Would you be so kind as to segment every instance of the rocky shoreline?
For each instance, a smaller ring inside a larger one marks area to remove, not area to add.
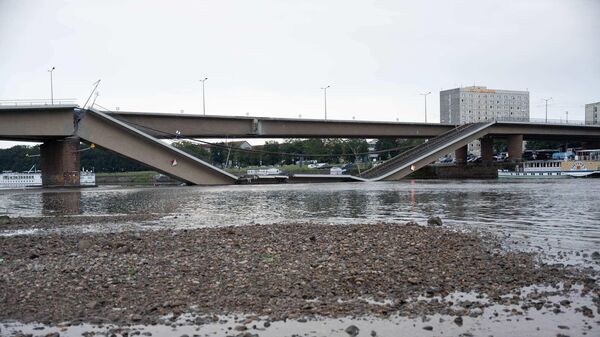
[[[522,311],[543,309],[557,313],[570,303],[548,303],[543,292],[522,293],[522,287],[544,285],[554,289],[551,294],[566,293],[578,285],[582,295],[591,297],[595,306],[577,308],[583,315],[592,319],[598,315],[600,290],[595,272],[544,264],[533,254],[504,251],[499,243],[484,239],[478,234],[454,231],[440,226],[419,226],[414,223],[400,224],[381,224],[370,225],[277,224],[183,230],[163,230],[138,232],[29,235],[0,237],[0,321],[40,322],[51,325],[61,322],[77,323],[148,324],[164,323],[165,315],[172,314],[171,322],[187,312],[195,314],[189,324],[200,324],[214,320],[216,316],[241,313],[259,316],[269,321],[370,315],[384,317],[392,315],[409,316],[440,314],[455,316],[458,323],[465,316],[477,317],[491,304],[519,305]],[[476,293],[481,300],[449,301],[442,298],[456,292]]]

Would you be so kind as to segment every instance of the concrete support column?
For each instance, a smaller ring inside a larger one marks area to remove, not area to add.
[[[456,165],[458,165],[462,166],[466,165],[468,150],[468,145],[466,145],[460,148],[455,151],[455,161]]]
[[[79,149],[80,139],[77,137],[70,137],[62,139],[44,141],[40,148],[40,158],[42,174],[42,185],[45,187],[71,186],[79,186],[80,182],[80,158]]]
[[[523,135],[512,135],[507,138],[508,147],[508,153],[509,159],[513,162],[521,161],[522,160],[523,148]]]
[[[481,147],[481,153],[482,163],[486,163],[489,164],[493,162],[493,157],[494,153],[493,148],[493,138],[489,137],[485,137],[480,139]]]

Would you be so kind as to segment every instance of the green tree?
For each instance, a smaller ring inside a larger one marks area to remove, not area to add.
[[[176,148],[179,149],[195,157],[205,161],[211,161],[211,156],[210,151],[201,145],[187,141],[179,141],[171,144]]]

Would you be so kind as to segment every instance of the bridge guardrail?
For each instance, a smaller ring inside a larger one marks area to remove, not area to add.
[[[41,106],[64,105],[76,105],[77,99],[73,98],[62,98],[58,99],[22,99],[4,100],[0,100],[0,106]]]
[[[557,124],[578,125],[594,125],[590,122],[587,122],[583,120],[563,119],[556,119],[534,118],[500,117],[496,117],[488,121],[507,122],[522,122],[526,123],[549,124]]]

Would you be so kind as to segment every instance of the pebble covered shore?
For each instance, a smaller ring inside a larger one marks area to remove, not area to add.
[[[582,289],[582,296],[590,296],[595,306],[577,308],[585,317],[598,318],[600,290],[595,272],[544,264],[534,254],[504,251],[498,242],[483,239],[479,234],[456,231],[443,227],[380,223],[373,225],[276,224],[182,230],[167,230],[109,233],[25,235],[0,238],[0,321],[13,320],[51,324],[62,322],[78,323],[151,324],[161,323],[165,315],[174,314],[171,319],[185,313],[196,313],[200,324],[212,315],[242,313],[265,317],[270,321],[370,315],[384,317],[391,315],[412,316],[442,314],[460,317],[481,315],[487,305],[519,303],[523,311],[544,308],[560,312],[561,305],[544,302],[544,293],[533,292],[520,297],[522,287],[537,285],[553,286],[557,292],[567,292],[576,285]],[[467,301],[455,303],[441,298],[455,292],[471,292],[485,296],[486,301]]]

